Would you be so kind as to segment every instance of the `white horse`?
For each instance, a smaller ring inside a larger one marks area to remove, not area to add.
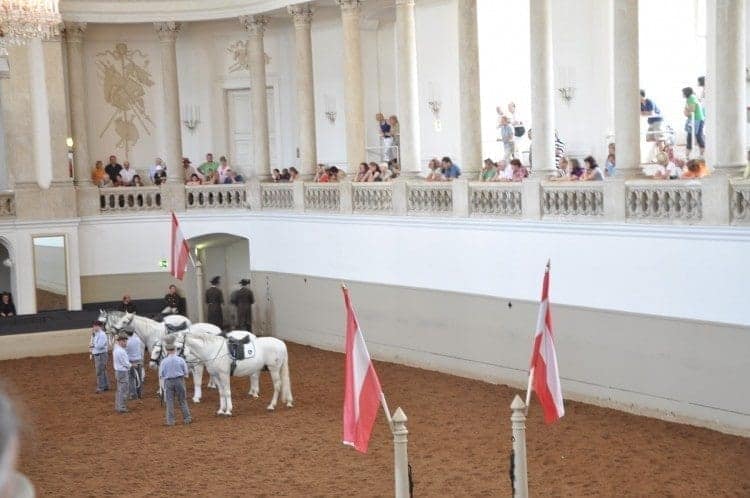
[[[157,322],[148,318],[130,313],[124,313],[119,319],[114,322],[112,328],[118,332],[127,328],[132,328],[145,344],[149,351],[153,352],[157,344],[168,332],[165,322]],[[203,365],[198,358],[187,358],[192,367],[194,386],[193,403],[199,403],[202,397],[202,387]],[[216,336],[222,333],[221,329],[212,324],[206,323],[201,323],[191,324],[187,318],[182,317],[184,322],[188,325],[187,330],[208,334]],[[172,318],[171,323],[173,324],[178,319]],[[180,315],[168,315],[171,317],[176,317]],[[160,381],[160,393],[162,387]]]
[[[232,360],[226,339],[205,333],[195,332],[191,329],[184,337],[184,347],[186,351],[200,358],[211,375],[217,379],[220,398],[220,407],[216,414],[230,416],[233,408],[231,398],[230,375],[239,376],[246,376],[259,373],[264,366],[268,367],[272,378],[274,389],[273,397],[266,409],[274,410],[278,401],[279,391],[287,407],[293,407],[293,402],[289,372],[289,364],[287,348],[284,342],[276,338],[270,337],[254,338],[255,354],[252,358],[236,361],[236,368],[232,374]],[[234,331],[229,334],[249,334],[244,331]]]

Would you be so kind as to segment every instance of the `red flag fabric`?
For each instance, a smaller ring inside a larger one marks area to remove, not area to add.
[[[551,423],[564,416],[564,408],[556,354],[553,337],[551,316],[548,293],[549,289],[549,267],[544,276],[542,295],[531,361],[530,374],[533,380],[533,388],[543,409],[545,423]]]
[[[180,229],[178,220],[174,212],[172,212],[171,234],[170,255],[170,271],[173,276],[179,280],[183,279],[186,268],[189,255],[189,247]]]
[[[382,391],[379,380],[374,368],[347,289],[343,288],[347,317],[345,374],[345,388],[343,412],[343,443],[352,446],[363,454],[367,451],[369,440],[382,396]]]

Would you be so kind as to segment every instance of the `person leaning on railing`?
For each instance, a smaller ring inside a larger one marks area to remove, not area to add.
[[[110,182],[109,174],[105,171],[102,160],[97,160],[91,174],[91,180],[94,185],[98,187],[103,187],[107,186]]]

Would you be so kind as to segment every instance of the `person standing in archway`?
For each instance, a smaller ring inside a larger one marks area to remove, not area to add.
[[[223,293],[217,286],[220,282],[220,276],[215,276],[210,280],[211,286],[205,293],[205,299],[207,306],[207,321],[212,324],[223,329],[223,319],[222,306],[224,303]]]
[[[252,291],[246,287],[251,283],[249,279],[242,279],[238,284],[242,287],[234,293],[232,302],[237,308],[237,325],[238,329],[252,332],[252,304],[254,304],[254,297]]]

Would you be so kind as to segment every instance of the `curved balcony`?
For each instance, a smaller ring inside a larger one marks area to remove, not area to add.
[[[105,213],[115,213],[137,211],[150,211],[162,209],[162,203],[163,199],[160,187],[156,186],[150,186],[146,187],[112,187],[99,189],[99,200],[100,212]]]
[[[228,184],[224,185],[204,185],[186,186],[186,209],[207,208],[232,208],[236,209],[246,207],[247,195],[247,191],[244,184]]]

